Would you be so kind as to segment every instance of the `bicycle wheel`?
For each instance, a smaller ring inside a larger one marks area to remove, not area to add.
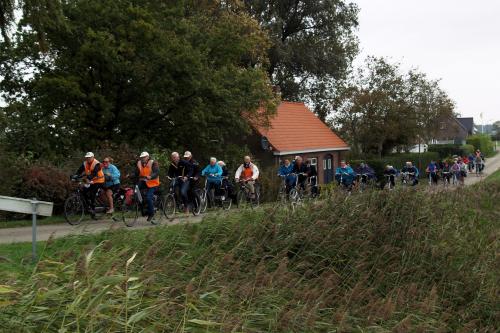
[[[206,204],[206,200],[204,201],[200,195],[199,193],[195,193],[193,198],[192,207],[191,211],[194,216],[198,216],[202,212],[203,206],[204,205]],[[205,205],[205,209],[206,211],[206,207]]]
[[[226,196],[224,200],[222,200],[221,205],[222,203],[222,208],[225,210],[230,210],[230,209],[232,205],[232,200],[231,198]]]
[[[166,198],[159,195],[154,195],[153,199],[154,211],[154,216],[152,220],[151,219],[151,224],[158,225],[162,223],[165,216],[165,211],[164,206],[165,208],[165,202]]]
[[[175,218],[176,208],[176,202],[175,198],[173,194],[168,194],[165,198],[163,208],[164,214],[169,220],[173,220]]]
[[[120,212],[122,222],[128,227],[131,227],[135,225],[138,219],[139,215],[139,207],[138,202],[136,197],[134,196],[133,200],[128,204],[124,201],[123,202],[120,208],[121,212]]]
[[[250,202],[252,206],[252,208],[258,208],[260,204],[260,192],[257,188],[255,191],[255,196],[252,198],[250,198]]]
[[[198,188],[198,189],[195,190],[195,196],[199,197],[200,209],[199,213],[205,213],[207,209],[208,205],[207,194],[206,196],[206,191],[203,190]]]
[[[73,194],[67,198],[64,205],[64,215],[67,222],[71,225],[76,225],[80,224],[84,217],[85,211],[85,206],[79,194]]]
[[[238,208],[243,208],[241,209],[247,208],[248,204],[247,195],[245,190],[239,190],[237,194],[237,200],[236,200]]]

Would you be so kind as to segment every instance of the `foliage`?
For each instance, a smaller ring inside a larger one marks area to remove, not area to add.
[[[437,144],[435,145],[429,145],[428,151],[433,152],[437,152],[440,158],[446,158],[452,156],[467,156],[474,151],[474,146],[470,145],[447,144]]]
[[[183,2],[91,0],[54,1],[59,10],[53,21],[42,26],[47,49],[43,52],[36,42],[38,36],[29,15],[22,20],[11,47],[2,44],[0,74],[6,78],[0,86],[8,105],[2,112],[7,122],[6,139],[11,150],[34,151],[39,155],[48,153],[63,154],[73,149],[88,150],[101,147],[107,142],[137,146],[148,145],[152,142],[163,147],[186,145],[194,150],[209,146],[212,138],[226,139],[249,129],[240,112],[266,118],[266,113],[255,113],[259,106],[272,113],[276,104],[266,73],[268,38],[256,22],[243,12],[222,1],[198,3]]]
[[[473,145],[476,150],[479,149],[486,157],[490,156],[494,154],[494,144],[490,136],[486,134],[477,134],[475,135],[469,136],[467,139],[467,144]]]
[[[345,78],[347,71],[358,51],[358,42],[354,33],[358,23],[358,8],[354,3],[343,0],[327,0],[323,1],[311,0],[290,1],[286,0],[271,1],[263,0],[244,0],[245,7],[251,15],[259,22],[261,27],[269,34],[272,43],[268,53],[269,62],[268,73],[274,85],[279,86],[282,98],[286,100],[297,101],[305,101],[315,106],[315,111],[323,120],[328,112],[325,101],[334,89],[338,81]]]
[[[358,153],[376,153],[380,157],[396,148],[403,148],[411,146],[420,141],[428,141],[438,129],[437,119],[446,116],[452,116],[454,104],[439,86],[439,81],[430,80],[426,75],[415,70],[403,74],[399,65],[390,63],[384,58],[369,57],[364,68],[359,69],[339,90],[338,94],[332,99],[332,108],[336,110],[332,117],[335,125],[349,142],[353,150]]]
[[[293,214],[278,207],[246,211],[221,217],[213,216],[196,225],[179,225],[132,232],[120,231],[48,241],[42,258],[31,274],[3,274],[0,278],[3,301],[0,319],[4,329],[19,332],[70,331],[170,332],[179,331],[206,332],[310,332],[355,331],[493,331],[498,327],[497,298],[497,256],[498,248],[495,204],[500,198],[500,183],[494,182],[447,193],[416,191],[367,192],[347,198],[336,195],[298,210]]]

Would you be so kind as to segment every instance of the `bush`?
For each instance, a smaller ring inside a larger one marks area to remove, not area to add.
[[[479,149],[486,157],[492,156],[494,153],[494,144],[490,136],[486,134],[475,134],[477,135],[470,136],[467,140],[467,144],[474,146],[475,150]]]
[[[47,165],[45,166],[32,166],[26,169],[23,174],[21,186],[19,186],[16,192],[16,196],[24,198],[35,198],[44,201],[54,202],[54,212],[55,214],[63,212],[64,202],[72,190],[72,186],[68,175],[56,167]]]
[[[457,155],[458,156],[466,156],[474,151],[474,146],[470,145],[445,144],[443,145],[429,145],[428,151],[430,152],[434,152],[438,153],[440,158],[443,159],[448,157]]]
[[[357,167],[361,162],[364,162],[374,169],[379,180],[383,179],[383,172],[386,165],[391,165],[400,170],[404,165],[407,161],[411,161],[419,169],[421,177],[425,177],[425,173],[422,172],[431,161],[437,161],[439,158],[439,154],[436,152],[426,152],[421,154],[415,153],[411,153],[395,154],[383,157],[382,159],[375,159],[355,160],[349,161],[353,167]]]

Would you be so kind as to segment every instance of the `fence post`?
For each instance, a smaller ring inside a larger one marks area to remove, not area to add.
[[[37,209],[38,201],[34,197],[31,203],[32,205],[32,261],[35,262],[37,261],[37,246],[36,242],[37,228]]]

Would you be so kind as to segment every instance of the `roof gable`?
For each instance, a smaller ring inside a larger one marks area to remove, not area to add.
[[[292,102],[283,102],[278,106],[276,114],[270,120],[268,127],[258,126],[254,126],[255,130],[261,135],[266,137],[273,148],[281,154],[319,151],[338,150],[349,150],[348,145],[339,137],[324,123],[302,103]]]

